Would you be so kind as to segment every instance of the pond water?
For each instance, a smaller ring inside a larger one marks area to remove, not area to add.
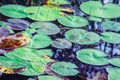
[[[70,80],[95,80],[97,79],[90,79],[94,77],[99,77],[99,79],[98,80],[108,80],[108,74],[105,69],[107,67],[111,67],[112,65],[99,66],[95,66],[83,63],[79,61],[76,57],[76,52],[82,49],[90,48],[95,49],[97,49],[103,51],[109,55],[108,58],[110,59],[114,57],[120,57],[120,44],[114,44],[105,42],[101,40],[101,41],[95,44],[91,45],[82,45],[75,43],[71,43],[73,44],[71,48],[69,49],[58,49],[51,46],[47,47],[47,49],[51,49],[53,52],[52,60],[53,59],[60,61],[64,61],[73,63],[77,65],[78,67],[78,69],[77,70],[81,72],[78,75],[74,76],[69,76]],[[101,22],[99,22],[89,21],[90,25],[83,28],[81,29],[84,29],[88,31],[92,31],[98,33],[100,35],[104,32],[106,32],[106,30],[101,27]],[[87,17],[86,14],[85,14],[79,9],[79,5],[83,2],[88,0],[67,0],[70,1],[72,5],[71,8],[72,8],[76,11],[73,14],[77,16],[82,16]],[[0,78],[0,80],[26,80],[31,77],[29,77],[16,74],[14,75],[6,74],[2,74]],[[53,40],[55,40],[57,38],[65,38],[64,34],[66,34],[64,33],[70,29],[66,29],[65,26],[61,25],[58,21],[51,21],[60,27],[61,29],[61,30],[58,34],[52,35],[49,37]],[[100,0],[104,2],[102,3],[112,2],[116,4],[120,4],[120,1],[118,0]],[[0,3],[4,4],[8,4],[12,3],[11,1],[15,2],[14,1],[16,0],[1,0]],[[0,21],[5,21],[9,18],[5,16],[4,17],[1,13],[0,17]],[[113,21],[115,21],[120,22],[120,18],[117,18],[113,19]],[[28,19],[24,19],[32,23],[33,21],[34,23],[34,21],[27,18]],[[18,4],[24,4],[24,2],[17,1]],[[110,31],[111,30],[107,31],[110,32]],[[120,33],[120,32],[116,32],[119,33]],[[37,2],[36,3],[37,5]]]

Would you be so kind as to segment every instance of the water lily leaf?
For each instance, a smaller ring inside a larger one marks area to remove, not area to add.
[[[107,54],[101,51],[92,49],[82,49],[84,50],[79,50],[77,53],[77,59],[84,63],[94,65],[100,66],[101,65],[106,65],[108,60],[109,59],[103,58],[107,56]]]
[[[27,80],[35,80],[37,79],[30,78]]]
[[[65,33],[65,36],[69,41],[83,45],[91,44],[95,44],[95,43],[99,42],[100,38],[99,35],[93,32],[88,32],[84,30],[80,29],[72,29],[68,31]],[[96,37],[95,38],[95,36],[96,36]]]
[[[31,41],[29,45],[30,48],[43,48],[49,46],[51,44],[51,40],[48,36],[40,34],[36,34]]]
[[[120,23],[119,22],[111,21],[106,21],[101,24],[101,25],[104,29],[114,31],[120,31]]]
[[[53,64],[52,63],[51,69],[55,72],[63,76],[70,76],[75,75],[79,73],[75,68],[77,68],[77,66],[76,65],[69,62],[57,62]]]
[[[108,62],[113,65],[120,67],[120,63],[119,62],[120,58],[114,58],[108,61]]]
[[[28,13],[25,13],[23,10],[27,7],[25,7],[21,5],[17,5],[9,4],[10,5],[5,5],[0,8],[2,14],[9,17],[18,18],[24,18],[28,16]]]
[[[50,22],[35,22],[33,23],[29,26],[33,29],[39,29],[35,32],[42,34],[48,35],[52,35],[56,34],[60,32],[60,28],[56,25]]]
[[[24,30],[29,27],[30,23],[28,21],[21,19],[8,19],[7,21],[9,22],[4,23],[12,29],[15,30]]]
[[[59,23],[60,23],[68,27],[83,27],[87,25],[88,25],[88,21],[84,18],[83,17],[70,15],[71,16],[63,16],[59,18],[58,19]]]
[[[119,44],[120,42],[120,34],[119,33],[109,32],[106,32],[102,33],[101,39],[106,42],[115,44]]]
[[[66,4],[70,4],[65,0],[48,0],[50,3],[58,5]]]
[[[107,3],[104,5],[102,5],[102,3],[98,1],[89,1],[82,3],[80,6],[81,10],[86,13],[92,16],[94,16],[104,18],[113,18],[120,17],[120,13],[119,15],[120,11],[120,6],[116,4],[111,3]]]
[[[56,48],[64,49],[65,48],[69,48],[67,49],[71,48],[72,44],[72,43],[65,39],[61,39],[59,38],[53,41],[52,42],[52,46]]]
[[[0,37],[3,36],[5,36],[9,34],[9,31],[6,29],[2,27],[0,27]]]
[[[17,74],[28,76],[37,76],[41,74],[41,73],[35,71],[32,67],[33,66],[30,66],[26,67],[26,69],[22,72],[21,72]]]
[[[63,80],[55,76],[38,76],[38,79],[41,80]]]
[[[21,68],[26,66],[26,64],[18,62],[9,58],[2,56],[0,56],[0,65],[10,68]]]
[[[90,15],[89,20],[100,22],[102,21],[102,18],[97,17],[93,16],[91,16]]]
[[[119,73],[120,75],[120,68],[106,68],[106,69],[108,73],[108,80],[119,80],[120,78]]]
[[[55,20],[59,17],[60,13],[60,10],[57,8],[51,8],[44,6],[38,6],[34,7],[29,7],[24,10],[25,12],[30,13],[35,13],[30,15],[27,17],[33,20],[40,21],[51,21]]]
[[[20,47],[22,48],[18,48],[11,52],[12,54],[21,59],[31,61],[40,61],[40,57],[34,54],[34,52],[32,52],[32,49],[24,47]]]

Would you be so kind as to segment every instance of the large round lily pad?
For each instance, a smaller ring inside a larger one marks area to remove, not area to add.
[[[63,80],[55,76],[38,76],[38,79],[41,80]]]
[[[21,5],[9,4],[10,5],[5,5],[0,8],[2,14],[9,17],[18,18],[24,18],[28,16],[29,14],[24,12],[23,10],[27,7]]]
[[[60,28],[56,25],[50,22],[35,22],[33,23],[29,26],[33,29],[37,29],[37,33],[48,35],[51,35],[56,34],[60,32]]]
[[[0,27],[0,37],[3,36],[10,34],[8,33],[10,32],[6,29],[2,27]]]
[[[40,34],[36,34],[33,38],[28,46],[28,47],[33,48],[44,48],[50,45],[51,44],[51,40],[48,36]]]
[[[120,42],[120,34],[119,33],[109,32],[106,32],[102,33],[101,39],[106,42],[115,44],[119,44]]]
[[[77,68],[77,66],[76,65],[69,62],[57,62],[53,64],[52,63],[51,69],[55,72],[63,76],[70,76],[75,75],[79,73],[75,68]]]
[[[38,6],[34,7],[29,7],[24,10],[25,12],[30,13],[34,13],[30,15],[27,17],[33,20],[40,21],[51,21],[55,20],[59,17],[60,13],[60,11],[57,7],[57,10],[56,8],[52,8],[43,6],[41,7],[42,6]]]
[[[69,49],[70,47],[71,49],[72,43],[65,39],[61,39],[59,38],[53,41],[52,42],[52,46],[58,48],[62,49],[67,48]]]
[[[84,30],[80,29],[72,29],[68,31],[65,33],[65,36],[69,41],[83,45],[94,44],[98,42],[99,42],[100,38],[99,35],[93,32],[88,32]]]
[[[93,49],[82,49],[84,50],[79,50],[77,53],[77,59],[84,63],[94,65],[100,66],[101,65],[106,65],[108,60],[107,58],[103,58],[107,56],[107,54],[101,51]]]
[[[86,13],[92,16],[94,16],[104,18],[113,18],[120,17],[120,13],[119,15],[120,11],[120,6],[116,4],[110,3],[106,3],[104,6],[101,2],[97,1],[89,1],[82,3],[80,6],[81,10]]]
[[[87,25],[88,25],[88,21],[84,18],[83,17],[70,15],[71,16],[63,16],[59,18],[58,19],[59,23],[60,23],[68,27],[83,27]]]
[[[106,69],[108,73],[108,80],[119,80],[120,78],[119,73],[120,75],[120,68],[106,68]]]
[[[110,21],[106,21],[101,24],[101,25],[104,29],[114,31],[120,31],[120,22]]]

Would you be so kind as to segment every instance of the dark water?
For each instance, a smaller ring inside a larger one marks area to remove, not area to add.
[[[76,56],[76,52],[79,50],[87,48],[98,49],[107,53],[108,55],[109,53],[109,57],[107,58],[115,57],[119,57],[120,55],[120,44],[112,44],[106,43],[102,41],[99,42],[93,45],[80,45],[73,43],[73,45],[71,49],[57,49],[50,46],[48,48],[52,49],[52,50],[54,54],[52,58],[56,60],[61,61],[71,62],[77,65],[78,67],[79,72],[80,70],[80,74],[76,75],[77,76],[70,77],[70,80],[86,80],[87,78],[91,78],[95,76],[96,75],[94,74],[99,72],[103,74],[107,77],[107,72],[105,71],[105,67],[111,66],[112,65],[98,66],[93,66],[86,64],[83,63],[77,60]],[[105,30],[101,28],[100,24],[102,23],[96,22],[91,21],[89,26],[87,26],[84,28],[82,29],[85,29],[89,31],[93,31],[99,34],[102,34],[100,33],[105,32]],[[72,7],[75,11],[76,12],[72,14],[76,15],[85,16],[86,18],[86,15],[80,11],[79,6],[83,1],[88,1],[86,0],[67,0],[71,2]],[[3,74],[0,78],[0,80],[26,80],[30,77],[19,75],[11,75]],[[58,26],[62,28],[61,32],[55,35],[49,36],[54,40],[56,38],[62,38],[66,37],[64,35],[67,30],[63,28],[66,27],[60,24],[56,21],[53,22],[58,25]],[[3,4],[12,3],[14,2],[10,2],[13,0],[0,0],[0,2]],[[0,20],[4,21],[8,18],[2,15],[0,15]],[[23,4],[25,5],[26,0],[20,0],[22,1],[18,1],[17,4]],[[109,1],[114,3],[119,4],[120,2],[119,0],[109,0]],[[118,19],[113,19],[113,21],[117,21],[120,22],[120,18],[116,18]],[[102,80],[108,80],[107,78],[99,79]],[[108,0],[101,0],[103,2],[107,2]],[[28,21],[32,22],[31,20],[27,19]],[[36,4],[38,4],[37,0],[36,0]],[[91,27],[94,26],[94,28]]]

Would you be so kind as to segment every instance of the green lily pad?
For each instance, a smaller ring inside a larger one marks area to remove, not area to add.
[[[76,65],[69,62],[57,62],[53,64],[52,63],[51,69],[55,72],[63,76],[71,76],[75,75],[79,73],[75,68],[77,68],[77,66]]]
[[[63,80],[55,76],[38,76],[38,79],[41,80]]]
[[[119,15],[120,11],[120,6],[116,4],[111,3],[107,3],[104,5],[99,1],[89,1],[82,3],[80,6],[81,10],[87,14],[91,15],[92,16],[104,18],[113,18],[120,17],[120,13]]]
[[[50,2],[50,3],[58,5],[66,4],[70,4],[65,0],[49,0]]]
[[[22,48],[18,48],[11,52],[12,54],[21,59],[31,61],[40,61],[40,57],[35,54],[34,53],[32,50],[33,49],[23,47]]]
[[[60,28],[56,25],[50,22],[35,22],[33,23],[29,26],[33,29],[39,29],[35,32],[42,34],[48,35],[52,35],[56,34],[60,32]]]
[[[99,42],[100,38],[101,37],[97,34],[93,32],[88,32],[84,30],[80,29],[72,29],[70,30],[65,33],[65,37],[70,41],[75,43],[83,45],[94,44],[98,42]]]
[[[106,21],[101,24],[101,25],[104,29],[114,31],[120,31],[120,22],[110,21]]]
[[[83,27],[87,25],[88,25],[88,21],[84,18],[83,17],[70,15],[71,16],[63,16],[59,18],[58,19],[59,23],[60,23],[68,27]]]
[[[34,13],[30,15],[27,17],[33,20],[40,21],[51,21],[55,20],[59,17],[60,13],[60,10],[57,8],[53,8],[42,6],[35,6],[37,7],[33,6],[35,7],[29,7],[24,10],[25,12],[30,13]]]
[[[97,17],[93,16],[91,16],[90,15],[89,20],[100,22],[102,21],[102,18]]]
[[[44,48],[50,45],[51,44],[51,40],[48,36],[40,34],[36,34],[33,38],[28,46],[28,47],[33,48]]]
[[[106,69],[108,73],[108,80],[119,80],[120,78],[119,73],[120,75],[120,68],[106,68]]]
[[[30,66],[26,67],[26,69],[22,72],[21,72],[17,74],[28,76],[37,76],[41,74],[41,73],[35,71],[32,67],[33,66]]]
[[[113,65],[120,67],[120,61],[119,63],[120,59],[120,58],[114,58],[108,61],[108,62]]]
[[[103,58],[107,56],[107,54],[101,51],[92,49],[82,49],[84,50],[79,50],[77,53],[77,59],[84,63],[94,65],[101,66],[102,65],[106,65],[108,60],[109,59]]]
[[[120,42],[120,34],[119,33],[109,32],[106,32],[102,33],[101,39],[106,42],[115,44],[119,44]]]
[[[26,67],[26,64],[18,62],[9,58],[2,56],[0,56],[0,65],[10,68],[19,68]]]
[[[29,14],[24,12],[23,10],[27,7],[21,5],[9,4],[10,5],[5,5],[0,8],[2,14],[9,17],[18,18],[24,18],[28,16]]]
[[[57,39],[53,41],[52,40],[52,45],[53,47],[62,49],[67,48],[67,49],[71,48],[72,44],[72,43],[65,39],[61,39],[59,38]]]

